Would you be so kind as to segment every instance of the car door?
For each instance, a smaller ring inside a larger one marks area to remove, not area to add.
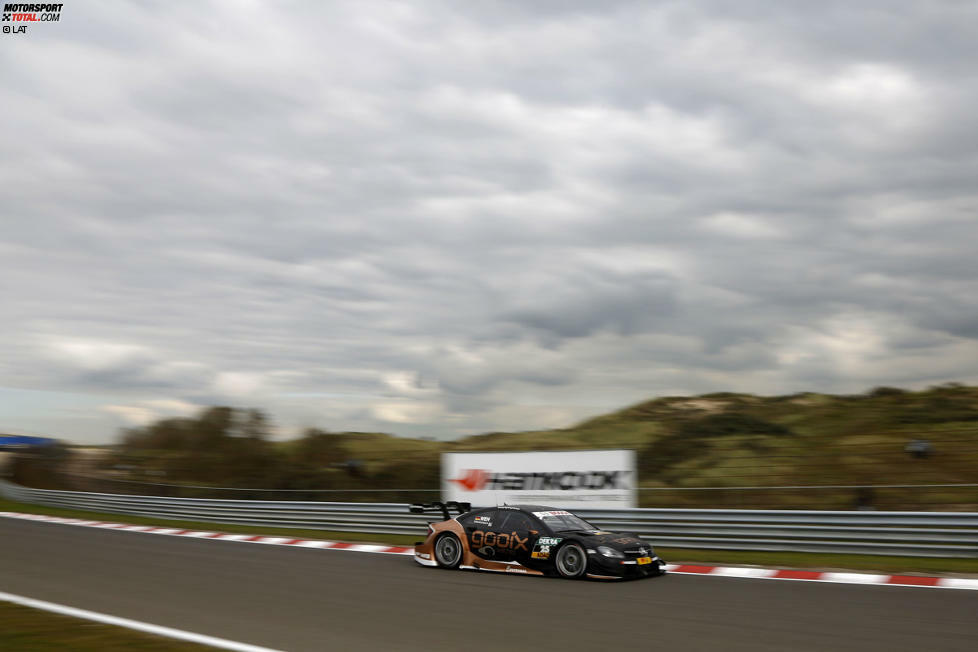
[[[497,551],[495,547],[495,526],[501,521],[499,511],[493,508],[470,513],[459,520],[465,531],[469,547],[472,553],[481,558],[489,560],[497,558]]]
[[[496,550],[496,559],[500,561],[516,561],[522,564],[529,562],[536,538],[539,534],[539,526],[535,524],[532,518],[522,511],[510,510],[500,512],[500,520],[495,529],[494,543]]]

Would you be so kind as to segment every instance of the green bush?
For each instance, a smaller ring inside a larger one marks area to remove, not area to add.
[[[765,435],[784,436],[793,434],[791,430],[779,424],[768,421],[740,412],[723,412],[681,422],[673,433],[657,439],[639,452],[638,464],[640,475],[645,478],[658,477],[672,466],[692,457],[698,457],[709,440],[724,437],[746,435]],[[742,447],[752,453],[757,453],[765,448],[764,444],[752,439],[743,442]]]
[[[719,437],[744,434],[762,434],[782,436],[792,434],[791,430],[781,425],[738,412],[724,412],[685,422],[680,426],[678,434],[685,438],[700,438]]]
[[[969,397],[945,393],[938,393],[925,398],[922,402],[904,407],[897,413],[896,418],[897,423],[912,424],[919,424],[978,421],[978,409]]]

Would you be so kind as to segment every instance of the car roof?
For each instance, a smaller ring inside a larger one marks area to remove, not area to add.
[[[514,507],[523,511],[532,513],[535,512],[560,511],[564,511],[554,507],[549,506],[535,505],[522,505],[508,505],[505,507]]]
[[[570,511],[550,506],[521,504],[517,505],[508,505],[504,505],[474,508],[468,513],[477,514],[497,510],[507,510],[520,511],[532,514],[535,512]]]

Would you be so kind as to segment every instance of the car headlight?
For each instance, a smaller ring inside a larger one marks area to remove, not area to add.
[[[607,546],[597,546],[597,552],[602,555],[606,557],[624,559],[624,554],[621,552]]]

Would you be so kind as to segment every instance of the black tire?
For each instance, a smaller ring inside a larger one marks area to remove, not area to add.
[[[437,538],[433,545],[434,558],[439,567],[445,569],[456,569],[460,564],[462,557],[463,550],[462,545],[456,535],[449,533],[445,533]]]
[[[588,562],[587,556],[583,547],[577,543],[571,542],[561,546],[556,552],[554,556],[554,567],[557,573],[562,577],[570,579],[574,579],[582,577],[586,573]]]

